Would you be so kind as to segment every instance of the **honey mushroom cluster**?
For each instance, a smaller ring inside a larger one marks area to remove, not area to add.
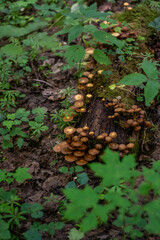
[[[137,35],[136,31],[129,29],[131,28],[125,27],[127,26],[122,27],[122,25],[119,21],[116,25],[108,27],[107,29],[109,33],[114,36],[121,39],[132,38],[136,39],[138,37],[138,33]],[[120,32],[116,32],[116,28],[119,27],[121,28],[121,32],[119,33]],[[106,21],[102,22],[105,24],[111,25],[111,23]]]
[[[104,133],[100,134],[96,139],[101,141],[101,144],[106,144],[104,145],[108,144],[108,146],[111,150],[116,151],[120,151],[120,157],[122,157],[126,154],[130,153],[130,152],[134,147],[134,143],[129,143],[125,145],[126,144],[120,144],[113,142],[117,137],[118,136],[116,132],[110,132],[112,133],[107,134],[109,133]]]
[[[129,110],[125,108],[123,103],[118,103],[118,99],[113,99],[111,103],[110,101],[107,105],[106,103],[106,107],[113,107],[114,109],[114,114],[110,116],[107,117],[110,119],[111,119],[121,116],[119,115],[124,113],[127,114],[132,114],[132,118],[130,118],[124,122],[124,127],[127,128],[133,127],[136,132],[140,131],[142,127],[142,125],[147,126],[145,127],[151,128],[152,126],[151,122],[145,120],[146,118],[146,112],[136,105],[132,105]]]
[[[88,143],[88,137],[94,135],[94,132],[89,132],[89,127],[85,126],[82,128],[76,128],[69,126],[64,129],[64,133],[66,134],[67,140],[60,143],[53,147],[53,150],[56,152],[60,152],[65,155],[65,160],[68,162],[74,162],[78,165],[84,165],[91,161],[95,160],[97,155],[100,153],[100,149],[102,149],[102,144],[95,144],[94,148],[90,149],[89,150]]]

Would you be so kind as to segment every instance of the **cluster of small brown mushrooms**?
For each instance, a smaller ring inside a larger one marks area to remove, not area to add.
[[[107,117],[110,119],[118,118],[121,114],[122,114],[126,116],[129,115],[127,114],[131,115],[129,119],[126,120],[124,124],[124,128],[129,128],[131,127],[135,129],[133,130],[137,132],[141,130],[142,126],[143,125],[149,128],[153,127],[152,126],[151,122],[145,120],[146,116],[146,112],[136,105],[132,105],[129,109],[126,109],[123,103],[119,103],[118,99],[114,98],[116,99],[111,100],[113,101],[106,104],[107,109],[109,107],[113,107],[113,111],[114,111],[113,115]]]
[[[54,146],[53,149],[55,152],[60,153],[60,152],[65,155],[65,160],[68,162],[74,162],[78,165],[84,165],[96,159],[97,155],[99,155],[107,144],[111,150],[117,151],[115,150],[120,151],[120,156],[124,156],[122,155],[127,154],[134,148],[134,143],[128,143],[127,145],[123,144],[118,144],[114,142],[114,139],[118,137],[116,132],[107,133],[103,133],[96,138],[96,142],[94,145],[89,143],[89,141],[93,140],[94,136],[94,132],[89,130],[89,127],[85,126],[82,128],[76,128],[69,126],[64,129],[64,133],[66,134],[67,140],[60,143]],[[92,145],[92,148],[89,146]]]
[[[137,35],[136,31],[132,30],[129,28],[125,26],[122,27],[122,24],[119,22],[117,22],[117,24],[113,26],[107,28],[107,32],[112,33],[110,34],[118,38],[123,39],[130,38],[134,38],[134,39],[138,37],[138,33]],[[121,28],[121,32],[116,32],[116,28],[119,27]],[[111,23],[107,21],[102,22],[105,24],[111,25]]]

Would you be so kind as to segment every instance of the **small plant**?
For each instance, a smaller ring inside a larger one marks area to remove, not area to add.
[[[136,165],[133,154],[126,156],[120,161],[118,153],[115,153],[108,149],[106,150],[102,158],[105,163],[94,163],[90,164],[90,167],[94,172],[96,176],[102,178],[100,185],[94,188],[88,185],[83,189],[78,189],[74,188],[66,189],[64,191],[66,198],[70,201],[66,205],[66,209],[64,215],[68,220],[73,220],[79,223],[80,228],[83,232],[87,232],[95,228],[101,223],[107,224],[108,220],[114,219],[113,224],[123,230],[125,236],[127,236],[132,239],[141,238],[144,234],[144,230],[148,234],[155,234],[160,236],[160,232],[158,227],[159,219],[159,215],[160,193],[159,189],[160,173],[159,169],[160,167],[160,161],[154,162],[152,168],[150,169],[143,167],[141,172],[135,169]],[[144,180],[135,189],[136,180],[139,176],[143,176]],[[152,191],[152,201],[150,197]],[[100,199],[103,200],[101,203]]]
[[[141,86],[144,88],[144,92],[145,102],[146,106],[150,106],[151,102],[157,95],[158,94],[160,85],[159,80],[159,71],[158,71],[155,63],[144,59],[142,63],[141,62],[141,67],[147,76],[147,77],[143,74],[137,73],[133,73],[126,76],[117,84],[131,85],[142,87]]]

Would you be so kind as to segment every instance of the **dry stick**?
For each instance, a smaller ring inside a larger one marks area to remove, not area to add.
[[[54,88],[54,86],[47,82],[43,80],[37,79],[31,79],[35,81],[44,83]]]

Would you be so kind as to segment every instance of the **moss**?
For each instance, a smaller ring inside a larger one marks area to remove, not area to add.
[[[153,32],[153,29],[149,27],[148,28],[149,23],[155,19],[158,15],[157,11],[151,10],[147,5],[143,4],[138,4],[140,5],[136,6],[131,10],[127,10],[127,9],[122,13],[117,13],[112,15],[112,18],[123,23],[124,22],[129,23],[130,26],[139,33],[139,35],[146,37],[150,36]]]

